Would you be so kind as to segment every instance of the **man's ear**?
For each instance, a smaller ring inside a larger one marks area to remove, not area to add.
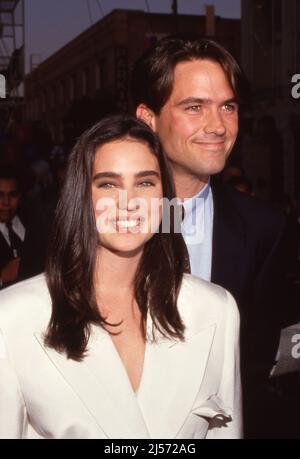
[[[148,108],[145,104],[139,104],[136,110],[136,117],[142,120],[150,127],[155,131],[156,124],[155,121],[155,115],[152,110]]]

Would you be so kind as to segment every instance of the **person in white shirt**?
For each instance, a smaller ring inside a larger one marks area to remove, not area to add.
[[[18,277],[21,249],[25,236],[25,228],[18,214],[21,200],[21,194],[17,172],[13,168],[5,167],[1,167],[0,170],[0,289],[16,281]]]

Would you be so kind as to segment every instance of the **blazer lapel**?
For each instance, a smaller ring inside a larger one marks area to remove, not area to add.
[[[204,324],[199,326],[199,322],[195,320],[191,309],[186,307],[191,300],[183,287],[178,303],[179,311],[186,326],[185,341],[171,340],[164,337],[156,330],[156,341],[151,340],[153,324],[149,312],[147,319],[147,338],[142,377],[137,395],[134,393],[125,368],[108,333],[100,327],[93,326],[88,348],[89,352],[82,362],[76,362],[52,349],[45,346],[42,332],[35,333],[35,337],[52,363],[61,374],[74,392],[81,400],[99,427],[99,435],[104,433],[109,438],[131,439],[148,438],[176,438],[192,408],[203,382],[216,327],[214,319],[204,318]]]
[[[162,337],[156,342],[147,342],[142,380],[138,393],[137,398],[149,431],[152,438],[175,438],[184,423],[186,418],[191,410],[204,376],[209,354],[213,340],[215,329],[215,324],[211,324],[196,333],[187,333],[185,342],[171,341]]]
[[[244,222],[233,202],[231,201],[225,188],[213,181],[212,192],[213,190],[214,210],[213,235],[212,262],[212,268],[211,281],[222,286],[227,289],[238,299],[244,283],[247,272],[243,270],[243,266],[247,266],[246,260],[248,256],[246,241],[246,230]]]
[[[76,362],[50,348],[44,346],[42,335],[38,333],[34,334],[50,359],[82,401],[98,425],[108,438],[149,438],[149,434],[126,372],[111,339],[107,333],[99,327],[93,327],[89,345],[89,353],[82,362]]]

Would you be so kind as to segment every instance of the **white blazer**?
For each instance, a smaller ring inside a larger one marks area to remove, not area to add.
[[[157,342],[147,341],[142,377],[138,393],[133,391],[126,372],[109,334],[99,326],[93,326],[88,348],[88,355],[80,364],[44,345],[43,336],[51,314],[51,301],[43,274],[4,290],[0,294],[0,438],[21,438],[90,439],[94,438],[125,439],[185,439],[208,438],[241,438],[241,395],[239,361],[239,316],[235,302],[231,295],[222,288],[185,274],[179,297],[178,307],[186,327],[185,342],[167,339],[157,332]],[[147,322],[147,335],[151,336],[152,323],[149,315]]]

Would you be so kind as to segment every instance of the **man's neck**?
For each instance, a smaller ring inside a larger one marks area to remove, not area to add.
[[[176,196],[181,200],[188,199],[193,197],[197,195],[204,187],[209,181],[209,176],[204,177],[204,176],[199,177],[188,175],[179,174],[174,171],[173,174],[175,185],[176,192]]]
[[[5,227],[12,226],[15,218],[16,216],[13,217],[13,218],[7,221],[8,220],[2,221],[0,219],[0,225],[5,226]]]

